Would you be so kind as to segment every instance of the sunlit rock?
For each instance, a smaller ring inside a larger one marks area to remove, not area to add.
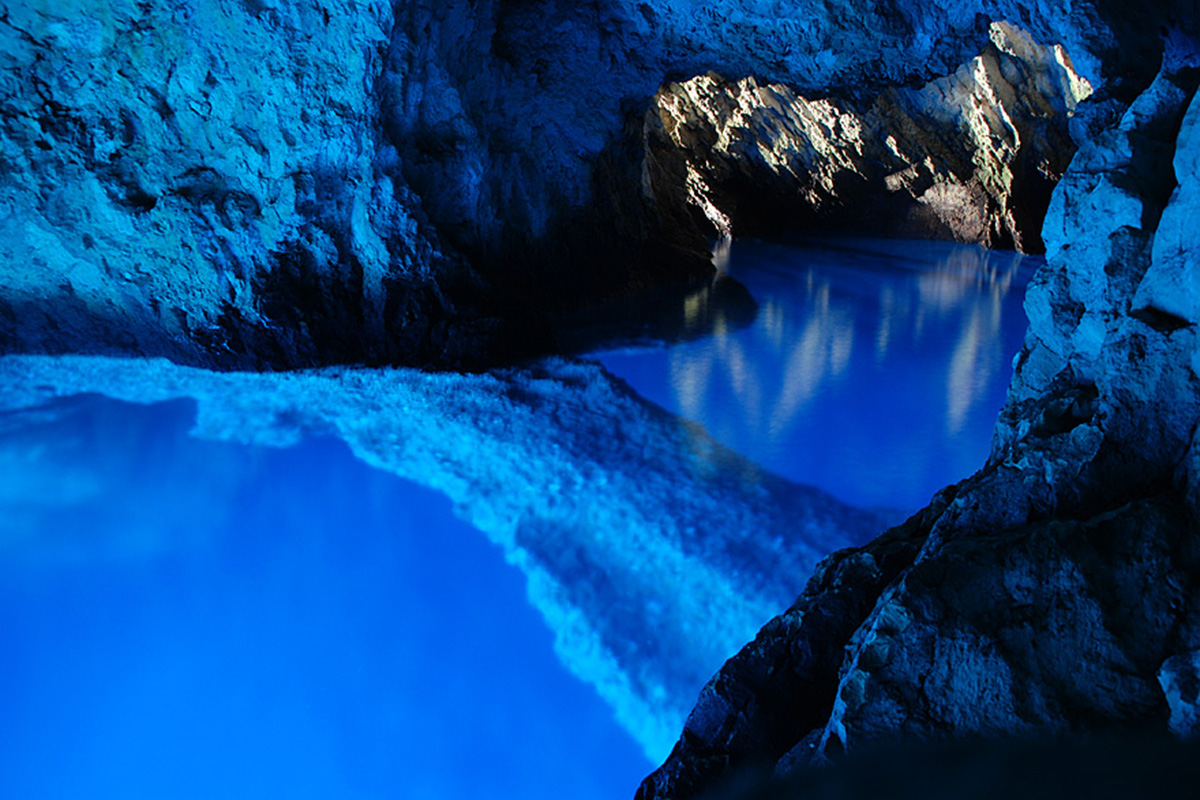
[[[839,228],[876,234],[949,239],[1028,251],[1041,251],[1040,226],[1053,188],[1075,152],[1067,124],[1078,103],[1092,93],[1088,82],[1077,75],[1061,46],[1043,48],[1018,27],[998,21],[989,27],[990,42],[983,52],[954,71],[917,89],[892,88],[868,101],[805,97],[786,85],[762,83],[752,77],[730,82],[713,73],[663,87],[656,96],[646,120],[646,192],[683,219],[686,205],[704,219],[700,225],[723,237],[786,230]]]
[[[665,756],[700,686],[777,608],[791,601],[815,563],[825,552],[866,540],[884,526],[880,515],[852,509],[822,492],[776,478],[712,440],[703,430],[643,401],[596,365],[555,360],[492,375],[427,374],[415,371],[350,369],[284,374],[213,373],[157,362],[82,358],[12,357],[0,360],[4,410],[53,415],[52,399],[90,393],[143,404],[190,397],[198,404],[194,435],[202,438],[276,447],[294,444],[307,435],[336,435],[365,463],[446,493],[462,517],[484,531],[528,577],[530,599],[556,633],[556,649],[570,669],[589,683],[614,707],[619,720],[656,760]],[[19,463],[22,450],[0,447]]]

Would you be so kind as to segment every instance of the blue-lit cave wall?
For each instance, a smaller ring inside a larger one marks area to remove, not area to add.
[[[991,20],[1011,20],[1044,45],[1061,44],[1103,98],[1127,103],[1157,70],[1160,14],[1135,12],[1117,3],[631,2],[275,2],[271,0],[142,3],[77,1],[56,4],[10,3],[0,15],[0,259],[0,346],[6,351],[145,353],[225,367],[280,367],[346,361],[478,366],[553,346],[541,316],[636,288],[708,273],[708,231],[647,182],[643,128],[651,100],[662,83],[714,71],[733,81],[751,75],[811,93],[856,97],[948,76],[987,47]]]

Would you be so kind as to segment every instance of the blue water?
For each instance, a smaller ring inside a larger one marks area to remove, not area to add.
[[[599,353],[599,360],[646,398],[705,426],[712,436],[786,478],[823,488],[853,505],[916,511],[940,488],[970,475],[983,464],[1027,323],[1022,307],[1024,288],[1041,259],[950,243],[877,240],[816,239],[798,246],[734,241],[725,269],[748,288],[760,306],[756,321],[748,327],[721,326],[713,336],[665,347]],[[698,295],[688,312],[698,317],[705,313]]]
[[[629,797],[651,765],[593,689],[571,676],[552,653],[553,634],[526,600],[525,578],[438,493],[368,467],[338,441],[313,439],[284,450],[205,441],[189,436],[196,406],[188,400],[143,407],[87,395],[32,414],[0,414],[0,798],[86,800],[156,798],[600,798]],[[773,470],[862,504],[915,510],[940,486],[980,466],[1024,325],[1019,296],[1034,262],[952,245],[822,242],[799,248],[737,242],[727,268],[753,292],[761,310],[753,325],[667,348],[605,353],[600,359],[647,397],[706,426],[717,437]]]
[[[362,465],[340,442],[317,440],[283,451],[205,442],[186,436],[196,411],[189,401],[142,407],[92,397],[46,425],[0,434],[0,464],[6,515],[0,523],[0,797],[27,800],[302,798],[628,798],[651,766],[593,690],[568,674],[552,653],[552,634],[525,600],[524,579],[482,535],[455,517],[443,496]]]

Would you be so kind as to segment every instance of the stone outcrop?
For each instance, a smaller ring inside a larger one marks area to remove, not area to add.
[[[785,85],[761,84],[752,76],[733,83],[713,74],[667,85],[657,93],[646,120],[646,185],[661,212],[686,221],[690,214],[709,237],[768,234],[799,230],[847,230],[879,236],[954,240],[1028,252],[1041,252],[1040,228],[1053,189],[1076,151],[1067,125],[1079,102],[1091,94],[1091,86],[1076,74],[1063,47],[1041,47],[1019,28],[1003,22],[991,24],[987,48],[953,73],[918,88],[894,87],[866,102],[829,97],[809,100]]]
[[[0,14],[0,347],[5,352],[139,353],[222,367],[282,368],[340,361],[468,366],[502,361],[549,345],[542,315],[635,289],[709,274],[707,243],[643,194],[641,126],[650,100],[666,80],[716,71],[734,81],[750,75],[806,93],[864,96],[949,75],[987,46],[989,20],[1014,19],[1040,43],[1063,43],[1083,77],[1123,98],[1149,82],[1165,0],[1136,8],[1107,0],[1063,4],[1017,1],[811,4],[762,0],[722,0],[700,6],[667,0],[362,2],[289,4],[266,0],[176,3],[76,0],[57,4],[9,3]]]
[[[703,692],[670,759],[641,786],[639,799],[693,797],[739,765],[765,761],[781,773],[891,741],[1098,732],[1132,729],[1191,734],[1197,717],[1197,653],[1200,649],[1200,551],[1198,525],[1200,386],[1197,333],[1188,293],[1197,265],[1192,240],[1196,212],[1200,55],[1194,31],[1169,36],[1160,74],[1114,123],[1083,145],[1055,194],[1044,233],[1050,258],[1026,296],[1030,328],[988,463],[977,475],[940,493],[927,509],[865,547],[834,554],[821,564],[800,599],[723,668]]]
[[[452,500],[459,515],[485,533],[527,577],[530,600],[547,619],[563,662],[610,702],[619,720],[655,760],[664,758],[700,686],[775,610],[790,601],[820,556],[832,549],[863,542],[884,526],[880,515],[855,509],[818,490],[788,483],[723,447],[698,427],[645,402],[595,364],[556,360],[486,375],[424,373],[414,370],[346,369],[278,374],[214,373],[160,361],[12,356],[0,360],[0,421],[9,432],[61,413],[57,399],[92,394],[144,404],[191,398],[197,405],[194,435],[207,439],[279,447],[316,434],[338,437],[366,464],[436,489]],[[22,440],[0,436],[0,462],[19,465],[21,440],[40,453],[47,448],[37,435]],[[15,525],[29,498],[11,497],[13,507],[0,516]],[[64,463],[58,474],[71,474],[71,463]]]
[[[429,276],[437,273],[448,292],[470,271],[422,224],[418,198],[388,176],[376,93],[395,22],[389,2],[371,2],[338,12],[325,4],[80,2],[54,5],[16,4],[0,14],[0,137],[4,165],[0,185],[0,347],[6,350],[157,353],[179,360],[262,367],[345,360],[461,361],[482,342],[448,328],[456,308]]]

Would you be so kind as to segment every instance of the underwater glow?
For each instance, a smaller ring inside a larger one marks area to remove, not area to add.
[[[340,442],[317,438],[284,450],[207,441],[188,436],[197,409],[187,400],[141,407],[93,396],[66,401],[34,420],[0,417],[0,483],[5,489],[0,540],[0,797],[104,800],[248,798],[409,798],[622,797],[651,766],[596,693],[568,673],[553,655],[553,635],[526,599],[525,581],[494,545],[454,515],[449,500],[437,493],[364,465]]]
[[[955,246],[828,242],[804,248],[734,245],[728,266],[760,303],[755,322],[728,288],[686,292],[672,311],[691,343],[602,357],[640,390],[725,438],[729,450],[692,424],[647,403],[595,364],[558,358],[483,375],[341,368],[292,373],[216,373],[154,361],[84,357],[7,357],[0,362],[0,636],[8,654],[0,670],[0,789],[19,797],[383,797],[405,797],[619,796],[668,751],[700,688],[712,673],[798,592],[821,555],[872,537],[896,517],[847,507],[821,491],[779,480],[770,469],[822,486],[864,505],[903,509],[914,503],[880,466],[895,458],[919,491],[931,491],[928,464],[980,459],[997,385],[1002,394],[1014,307],[1029,264],[1011,256]]]
[[[0,358],[0,407],[12,433],[7,443],[13,486],[32,484],[43,501],[30,507],[13,498],[11,520],[33,530],[7,538],[52,544],[59,528],[93,541],[110,507],[122,512],[121,493],[91,490],[89,512],[60,525],[56,516],[78,506],[57,496],[47,470],[33,469],[47,451],[42,424],[66,413],[83,396],[98,395],[146,405],[191,398],[196,404],[191,436],[243,445],[289,448],[315,437],[336,436],[364,463],[440,492],[452,502],[453,513],[503,549],[504,559],[526,574],[528,599],[554,633],[553,649],[570,671],[594,687],[654,762],[666,756],[698,692],[714,671],[799,591],[817,561],[830,551],[871,539],[884,525],[883,516],[843,505],[822,491],[785,482],[705,436],[696,426],[652,406],[593,362],[555,359],[481,375],[424,372],[410,369],[335,368],[291,373],[216,373],[162,361],[73,356]],[[188,519],[202,520],[221,503],[197,503],[167,484],[157,491]],[[102,425],[107,448],[121,463],[143,463],[119,425]],[[150,473],[170,476],[177,462],[169,445],[148,448]],[[153,518],[142,526],[149,542],[187,540],[167,520]],[[83,474],[83,486],[105,473],[50,459],[53,474]],[[237,488],[239,472],[214,468],[213,475]],[[324,466],[309,465],[318,479]]]

